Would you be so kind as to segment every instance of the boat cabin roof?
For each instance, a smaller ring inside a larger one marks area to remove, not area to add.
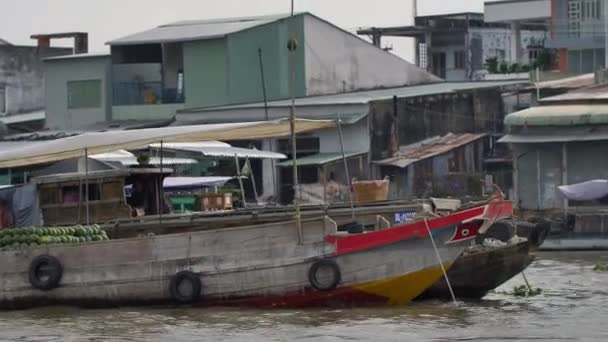
[[[33,178],[32,181],[37,184],[42,184],[62,182],[76,180],[81,180],[87,178],[92,180],[97,179],[113,177],[122,177],[148,175],[168,175],[173,173],[173,169],[163,167],[162,170],[159,168],[135,168],[111,170],[93,171],[89,172],[88,174],[84,172],[79,172],[59,174],[49,175]]]

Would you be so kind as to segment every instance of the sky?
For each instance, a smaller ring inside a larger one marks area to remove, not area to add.
[[[0,37],[15,45],[35,45],[34,41],[29,38],[30,34],[75,31],[89,32],[90,52],[108,51],[104,42],[174,21],[192,19],[203,19],[288,13],[290,9],[290,0],[17,0],[1,0]],[[296,12],[308,11],[352,32],[359,27],[408,25],[412,23],[412,0],[294,0]],[[418,15],[424,15],[468,11],[483,11],[483,0],[418,0]],[[412,42],[406,38],[383,38],[383,46],[393,46],[393,52],[409,61],[412,56]],[[58,46],[71,46],[69,41],[60,41],[51,44]]]

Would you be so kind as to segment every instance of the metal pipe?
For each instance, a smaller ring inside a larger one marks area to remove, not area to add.
[[[158,201],[159,219],[159,223],[162,224],[164,205],[164,193],[163,160],[163,140],[161,140],[160,143],[160,151],[159,149],[160,157],[160,180],[157,184],[158,192]]]
[[[265,75],[263,66],[263,62],[262,49],[258,47],[258,52],[260,68],[262,88],[264,105],[265,117],[266,122],[269,120],[269,116],[267,98],[266,88],[265,81]],[[273,193],[276,193],[277,188],[276,185],[276,172],[275,168],[276,168],[274,159],[270,159],[271,168],[272,176],[273,189]],[[274,143],[272,139],[268,139],[270,146],[270,150],[274,152]]]
[[[347,160],[345,155],[343,139],[342,131],[341,118],[339,111],[337,114],[337,125],[339,136],[341,152],[345,170],[345,174],[347,179],[347,183],[349,188],[349,194],[351,213],[351,218],[354,222],[355,218],[354,202],[353,195],[352,181],[351,179]]]
[[[85,202],[86,220],[86,224],[89,225],[90,223],[89,199],[89,189],[88,168],[88,149],[86,148],[84,149],[85,175]]]
[[[268,122],[269,118],[266,89],[265,82],[265,78],[263,64],[262,53],[262,49],[258,47],[258,53],[260,69],[261,77],[262,88],[264,105],[265,115],[265,120]]]
[[[540,211],[541,208],[541,179],[540,158],[540,150],[536,149],[536,155],[537,181],[537,206]]]

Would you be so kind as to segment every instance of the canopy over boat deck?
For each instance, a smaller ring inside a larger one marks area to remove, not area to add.
[[[81,157],[87,155],[106,153],[122,149],[133,149],[159,142],[186,142],[216,140],[228,141],[233,140],[239,140],[264,139],[290,135],[290,124],[287,119],[270,121],[241,123],[198,125],[156,128],[122,131],[92,132],[49,141],[42,144],[13,148],[0,152],[0,168],[8,168],[56,161]],[[334,127],[335,122],[326,120],[312,120],[296,119],[295,132],[300,133]]]

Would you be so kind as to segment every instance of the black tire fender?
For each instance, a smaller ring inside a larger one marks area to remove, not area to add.
[[[308,273],[308,279],[312,287],[317,290],[322,291],[329,291],[335,289],[341,281],[341,273],[339,265],[333,260],[329,259],[323,259],[314,262],[311,266]],[[331,281],[325,284],[319,281],[318,277],[318,271],[322,268],[324,268],[327,267],[332,271],[332,277]]]
[[[52,256],[44,254],[45,255],[40,255],[34,258],[30,264],[29,271],[29,279],[30,283],[34,288],[45,291],[48,291],[58,287],[62,277],[63,269],[61,264],[58,259]]]
[[[172,299],[176,302],[180,304],[186,304],[193,303],[199,300],[201,293],[202,287],[202,283],[200,279],[200,276],[190,271],[180,271],[171,277],[169,287],[170,294]],[[180,293],[180,285],[185,281],[190,282],[191,286],[191,293]]]

